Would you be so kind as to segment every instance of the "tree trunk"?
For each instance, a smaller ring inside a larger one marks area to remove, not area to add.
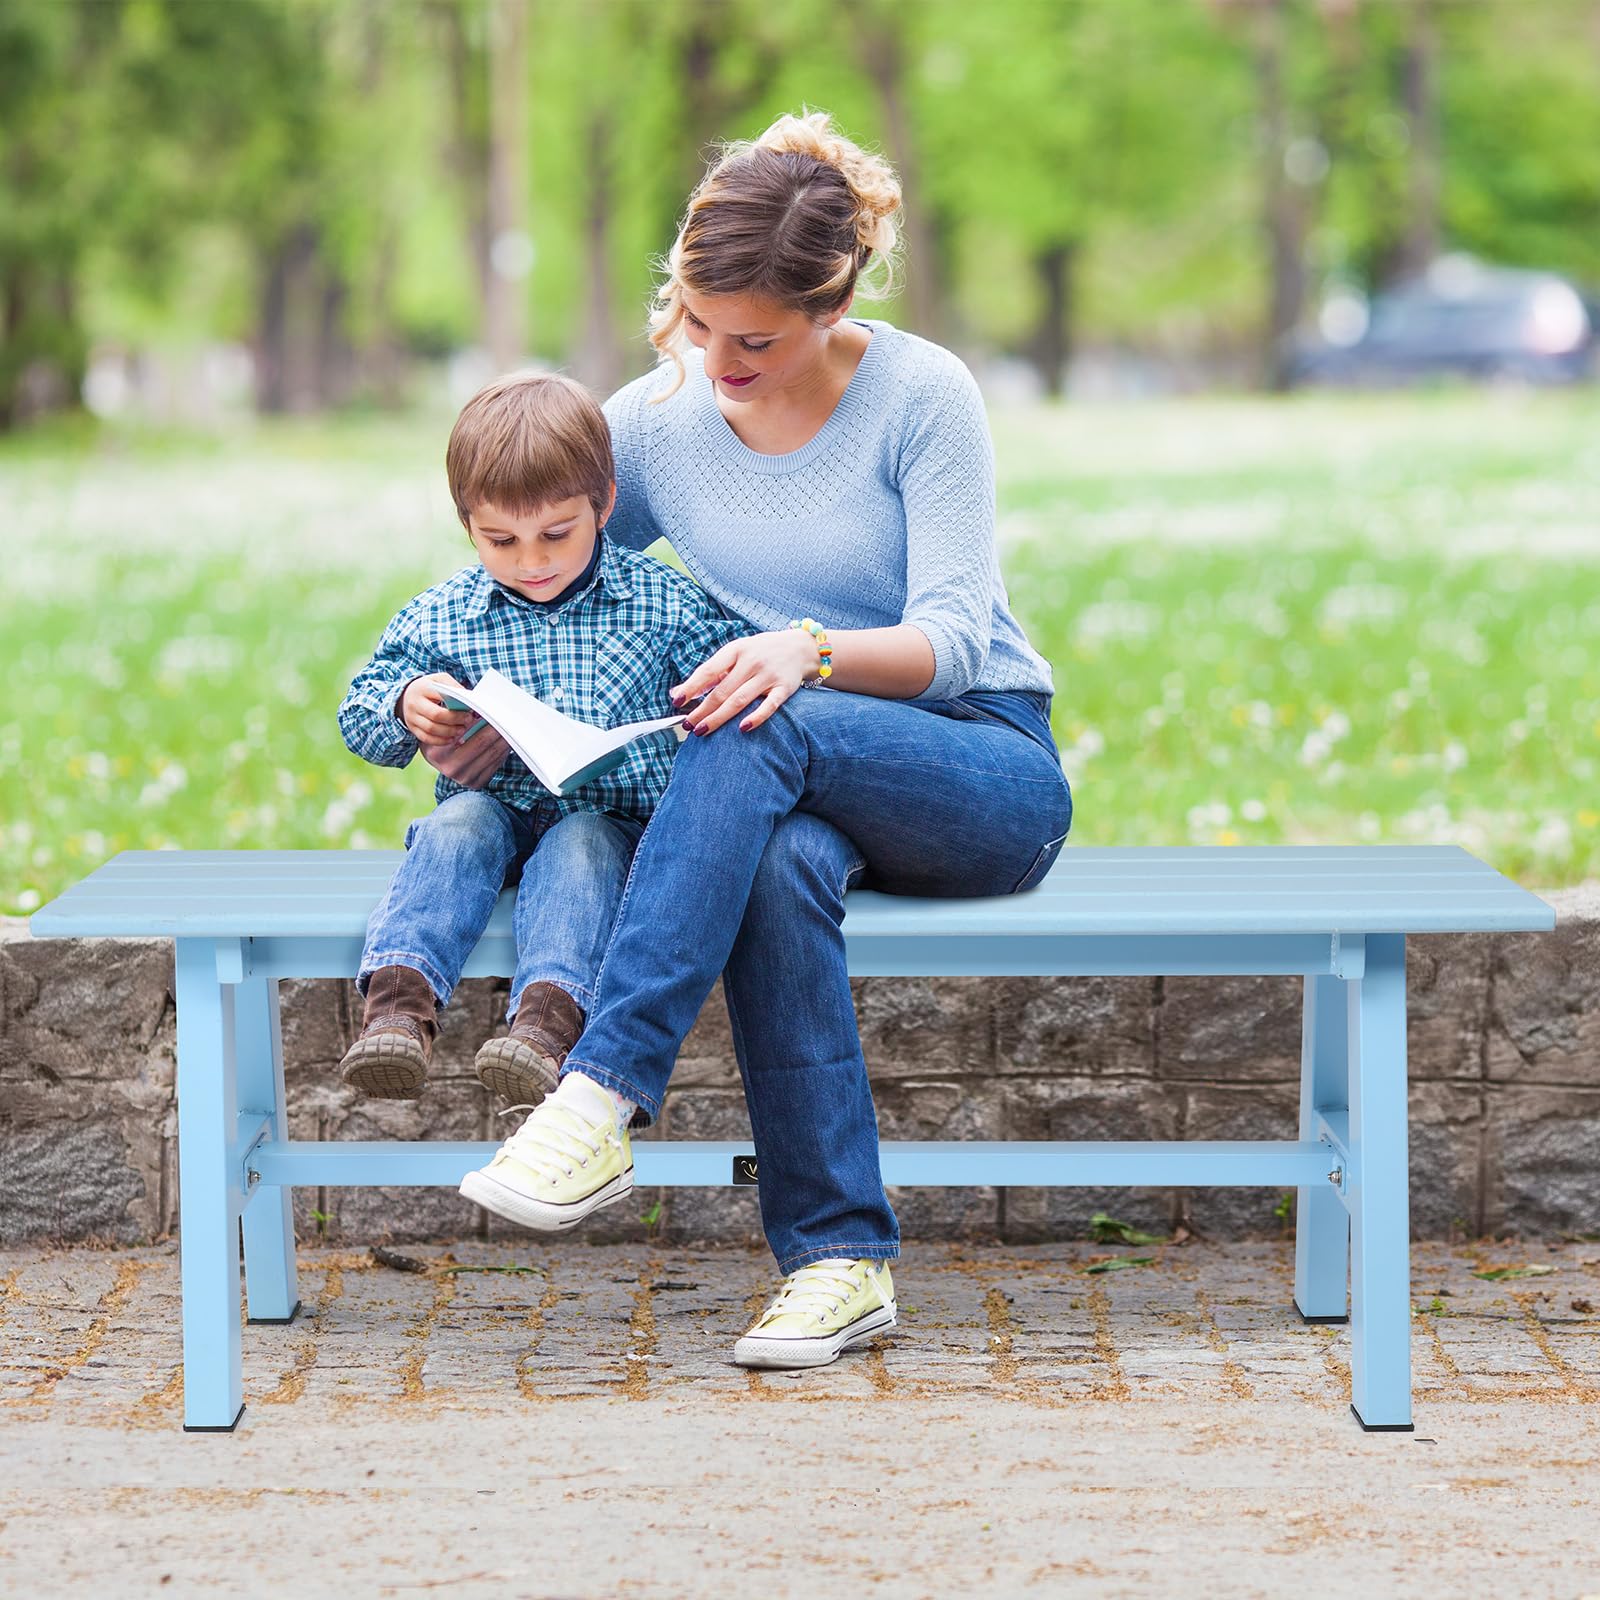
[[[18,421],[18,393],[22,372],[26,363],[20,346],[25,313],[22,269],[13,265],[0,284],[0,432],[9,431]]]
[[[531,241],[528,234],[529,71],[526,0],[491,0],[489,127],[486,218],[488,241],[488,270],[485,282],[484,339],[497,372],[506,372],[520,365],[528,346],[527,277],[531,264]]]
[[[1440,251],[1440,139],[1437,82],[1437,35],[1431,0],[1414,0],[1409,10],[1412,25],[1402,64],[1402,93],[1404,110],[1409,127],[1407,220],[1400,244],[1397,266],[1406,277],[1424,271]]]
[[[783,61],[780,51],[757,30],[750,30],[739,43],[750,58],[745,76],[736,87],[719,78],[717,66],[729,25],[730,10],[727,0],[683,0],[687,18],[676,47],[679,119],[682,131],[679,191],[670,195],[671,215],[662,222],[660,251],[664,256],[672,241],[689,196],[700,181],[719,144],[740,134],[739,121],[767,95]]]
[[[1074,275],[1079,253],[1078,241],[1056,243],[1043,248],[1033,258],[1042,294],[1042,306],[1035,334],[1030,344],[1030,354],[1045,393],[1052,399],[1059,399],[1064,392],[1067,368],[1071,357],[1072,314],[1074,307]]]
[[[393,296],[397,251],[397,221],[392,209],[384,208],[379,220],[379,235],[365,296],[370,309],[370,330],[360,349],[349,348],[350,368],[345,380],[348,392],[362,391],[385,408],[398,408],[402,398],[405,354],[397,323]],[[365,0],[362,31],[362,61],[359,79],[360,92],[374,101],[384,92],[390,45],[388,0]]]
[[[683,88],[682,100],[684,137],[681,168],[685,197],[698,185],[716,140],[731,138],[733,130],[726,125],[728,107],[716,81],[716,61],[721,42],[720,25],[722,21],[720,0],[701,0],[690,9],[690,18],[679,51],[679,75]]]
[[[283,240],[273,249],[266,264],[259,300],[254,351],[256,409],[262,414],[281,414],[288,408],[285,376],[288,314],[289,252],[288,240]]]
[[[311,396],[316,409],[322,409],[347,403],[354,392],[356,359],[354,349],[345,326],[344,317],[349,298],[349,284],[344,275],[328,263],[322,263],[317,334],[312,353],[313,382]]]
[[[1306,291],[1304,255],[1305,220],[1303,199],[1286,172],[1286,158],[1290,134],[1285,75],[1285,0],[1265,0],[1258,17],[1256,63],[1263,142],[1264,218],[1269,260],[1269,304],[1262,365],[1269,388],[1282,391],[1287,385],[1288,342],[1302,316]]]
[[[611,266],[611,229],[614,181],[611,122],[603,103],[593,110],[588,131],[587,198],[585,224],[586,277],[587,281],[583,331],[577,355],[577,376],[602,395],[609,394],[620,382],[622,362],[615,311]]]
[[[262,283],[254,344],[256,409],[267,415],[311,408],[317,401],[319,381],[313,333],[307,331],[307,314],[314,283],[318,243],[317,229],[310,223],[301,223],[290,229],[271,249]],[[320,327],[320,316],[312,326]]]
[[[60,398],[52,404],[66,410],[82,409],[84,385],[88,369],[88,341],[79,310],[78,282],[69,262],[61,261],[59,270],[50,284],[51,313],[57,331],[52,350],[60,387]]]
[[[935,233],[921,192],[919,155],[906,111],[904,91],[904,44],[898,10],[873,10],[859,18],[862,47],[868,71],[876,86],[889,149],[905,193],[910,197],[902,216],[906,249],[905,286],[913,329],[929,339],[939,340],[942,334],[940,272]]]
[[[481,332],[489,291],[490,267],[490,233],[487,212],[487,138],[484,113],[484,59],[468,34],[463,7],[454,0],[434,0],[430,12],[442,33],[449,70],[451,116],[449,136],[444,141],[447,163],[453,174],[465,215],[470,250],[478,282]]]

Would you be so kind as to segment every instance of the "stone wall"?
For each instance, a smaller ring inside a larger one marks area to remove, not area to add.
[[[1300,979],[859,979],[855,996],[885,1138],[1293,1138],[1298,1083]],[[1420,938],[1409,945],[1413,1229],[1422,1237],[1600,1230],[1600,883],[1549,894],[1560,915],[1556,934]],[[34,941],[17,921],[0,923],[0,1245],[47,1239],[139,1242],[173,1231],[177,1215],[171,948],[165,941]],[[335,1070],[360,1012],[350,983],[308,980],[283,985],[283,1015],[292,1138],[494,1138],[498,1127],[469,1064],[505,1007],[504,980],[469,981],[446,1014],[429,1088],[417,1104],[363,1101],[339,1084]],[[1180,1221],[1217,1238],[1278,1231],[1277,1195],[1263,1190],[916,1189],[893,1194],[906,1236],[1030,1242],[1082,1235],[1095,1209],[1162,1231]],[[350,1242],[484,1236],[487,1218],[448,1189],[298,1191],[302,1234]],[[685,1045],[658,1136],[745,1139],[749,1131],[720,995],[714,997]],[[641,1192],[626,1216],[607,1212],[586,1226],[586,1238],[759,1239],[753,1190],[724,1188]]]

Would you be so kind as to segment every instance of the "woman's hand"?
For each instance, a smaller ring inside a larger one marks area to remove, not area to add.
[[[685,725],[691,732],[706,735],[760,701],[740,723],[740,731],[748,731],[764,722],[817,670],[821,660],[814,638],[802,629],[762,633],[730,642],[699,666],[682,684],[669,691],[674,704],[684,704],[702,694],[706,697],[689,711]]]

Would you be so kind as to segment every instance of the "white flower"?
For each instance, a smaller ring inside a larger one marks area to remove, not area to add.
[[[1531,842],[1533,850],[1542,856],[1567,857],[1572,849],[1572,833],[1570,824],[1565,817],[1558,815],[1548,815],[1542,821]]]

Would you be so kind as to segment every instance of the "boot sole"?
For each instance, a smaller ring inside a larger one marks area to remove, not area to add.
[[[633,1190],[633,1170],[632,1165],[593,1194],[576,1201],[558,1204],[533,1199],[503,1184],[482,1170],[470,1171],[460,1184],[459,1193],[502,1218],[538,1232],[561,1232],[575,1226],[591,1213],[624,1200]]]
[[[402,1034],[384,1034],[371,1039],[357,1040],[340,1063],[343,1082],[373,1098],[388,1099],[417,1099],[426,1082],[427,1059],[420,1045]]]
[[[559,1061],[511,1035],[487,1041],[477,1052],[474,1065],[477,1078],[490,1092],[500,1097],[509,1105],[537,1106],[557,1085],[559,1078]]]
[[[742,1367],[775,1370],[807,1368],[831,1364],[845,1350],[864,1342],[897,1325],[897,1307],[892,1303],[867,1313],[849,1328],[826,1339],[769,1339],[746,1336],[737,1342],[734,1352],[734,1362]]]

